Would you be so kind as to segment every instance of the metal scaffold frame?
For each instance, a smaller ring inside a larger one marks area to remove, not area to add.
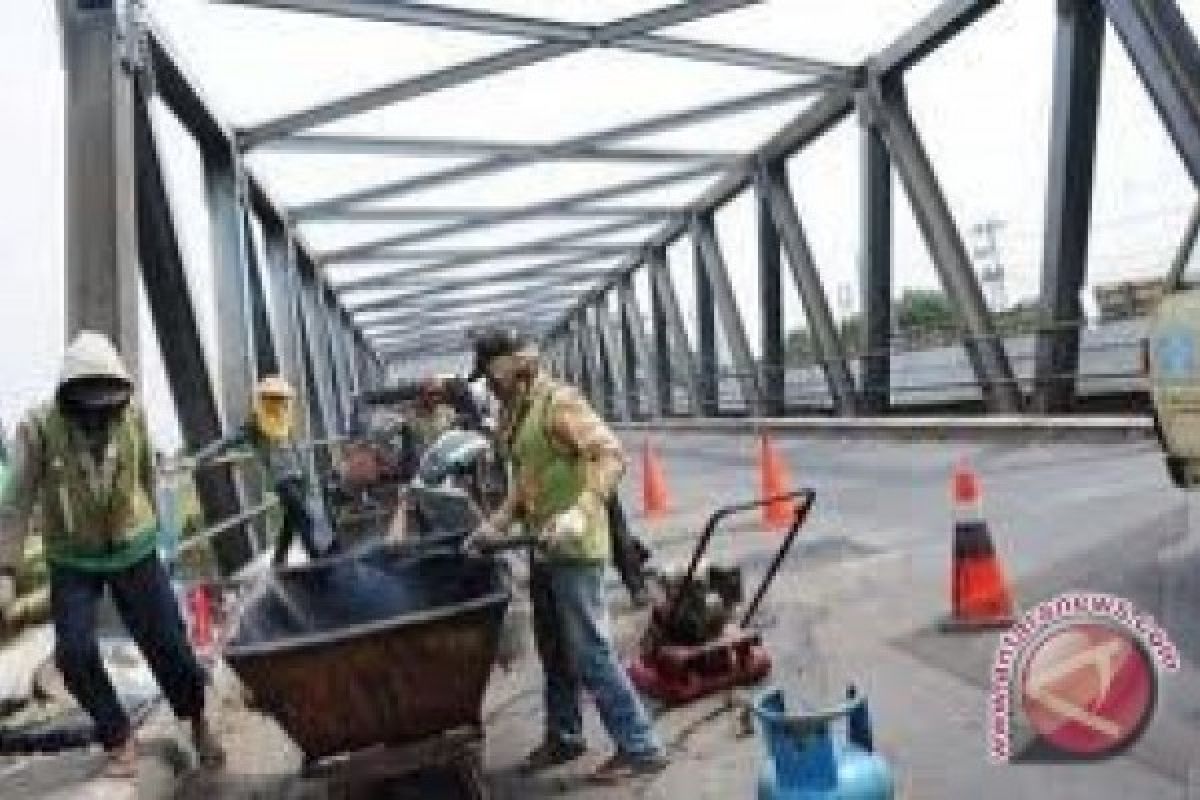
[[[210,440],[246,414],[253,381],[277,370],[300,388],[304,435],[320,440],[352,430],[355,395],[385,382],[389,365],[417,355],[461,352],[468,328],[500,319],[522,324],[540,337],[554,372],[582,387],[602,411],[623,419],[728,413],[727,382],[750,416],[789,413],[782,296],[790,279],[800,297],[833,414],[878,414],[889,410],[891,392],[892,178],[894,169],[962,329],[962,343],[987,410],[1069,411],[1075,401],[1098,105],[1105,22],[1111,22],[1194,182],[1200,180],[1200,49],[1173,0],[1058,0],[1039,334],[1033,391],[1022,391],[904,94],[905,72],[995,8],[998,0],[947,0],[861,64],[847,64],[667,35],[672,27],[753,5],[757,0],[691,0],[595,26],[431,4],[380,0],[225,0],[228,4],[511,37],[523,43],[479,58],[399,80],[235,130],[220,120],[140,0],[59,0],[67,81],[67,327],[106,330],[136,365],[138,280],[145,286],[185,440],[191,446]],[[551,141],[331,134],[329,123],[598,47],[777,74],[786,84]],[[855,366],[835,321],[788,175],[787,161],[853,114],[861,127],[860,279],[864,322]],[[204,170],[216,288],[216,353],[204,352],[150,109],[159,103],[178,120],[199,149]],[[250,152],[453,158],[456,164],[287,206],[269,194],[246,161]],[[521,204],[376,206],[431,189],[564,160],[644,166],[655,173]],[[754,194],[758,248],[760,356],[755,355],[714,221],[716,213],[744,191]],[[762,109],[790,107],[805,103],[788,123],[755,150],[642,146],[636,140]],[[574,221],[591,227],[514,242],[464,246],[449,240],[534,220]],[[258,490],[216,470],[200,486],[205,509],[224,516],[255,500]],[[396,230],[324,251],[311,246],[300,228],[317,223],[396,225]],[[667,252],[682,239],[690,243],[695,268],[695,335],[686,325]],[[612,204],[649,191],[701,183],[707,187],[689,202]],[[221,559],[233,565],[246,549],[230,538]],[[643,269],[646,292],[634,288]]]

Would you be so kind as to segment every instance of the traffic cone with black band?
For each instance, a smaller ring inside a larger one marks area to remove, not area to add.
[[[1014,623],[1014,603],[1008,583],[993,544],[989,529],[982,512],[981,490],[978,476],[964,460],[956,467],[952,480],[954,508],[954,533],[951,584],[951,615],[942,625],[948,631],[969,631],[1008,628]]]

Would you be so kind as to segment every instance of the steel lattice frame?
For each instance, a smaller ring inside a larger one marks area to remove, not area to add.
[[[732,376],[750,414],[786,413],[780,286],[789,278],[797,287],[835,412],[884,413],[890,397],[891,175],[894,168],[962,327],[964,346],[987,408],[999,411],[1070,409],[1078,360],[1079,295],[1086,263],[1101,51],[1107,19],[1128,51],[1193,181],[1200,180],[1200,50],[1172,0],[1059,0],[1042,295],[1045,328],[1038,343],[1034,396],[1023,395],[905,97],[904,72],[986,14],[998,0],[947,0],[865,62],[852,65],[678,38],[663,33],[674,25],[754,4],[754,0],[692,0],[596,26],[391,0],[230,0],[239,5],[514,37],[530,41],[492,55],[379,86],[235,132],[216,117],[164,37],[133,0],[60,0],[67,66],[79,84],[67,102],[72,164],[107,158],[103,191],[87,169],[74,169],[69,184],[69,325],[110,329],[133,351],[129,313],[138,238],[122,227],[136,196],[154,188],[131,180],[154,150],[153,136],[134,143],[135,106],[156,94],[198,142],[205,165],[219,287],[218,364],[210,370],[185,306],[191,302],[158,286],[169,277],[146,262],[178,262],[178,244],[142,233],[141,249],[168,247],[140,258],[181,406],[200,403],[187,415],[187,436],[200,440],[242,413],[252,377],[279,368],[305,388],[308,433],[317,438],[348,429],[352,422],[351,394],[384,381],[387,363],[463,345],[463,328],[504,315],[540,333],[556,370],[588,388],[599,405],[627,417],[722,412],[715,342],[723,336],[734,362]],[[312,130],[328,123],[595,47],[771,71],[791,78],[787,85],[554,141],[332,135]],[[865,355],[858,376],[850,368],[785,170],[786,160],[851,115],[863,129],[862,281]],[[347,191],[290,208],[268,195],[244,161],[248,151],[466,158],[464,164]],[[370,203],[535,165],[569,160],[652,166],[656,174],[516,206],[372,207]],[[745,190],[754,192],[758,206],[761,360],[754,360],[713,220],[716,211]],[[637,138],[805,99],[810,103],[754,152],[635,146]],[[686,236],[694,242],[699,293],[697,342],[689,340],[666,259],[667,247]],[[564,234],[480,247],[444,246],[458,233],[486,234],[505,224],[544,219],[587,221],[593,226]],[[315,250],[298,228],[316,222],[427,223],[326,252]],[[709,187],[684,205],[610,206],[605,201],[703,180]],[[534,259],[502,272],[482,294],[477,269],[505,259]],[[80,253],[97,247],[112,256],[99,293],[95,267]],[[639,269],[648,271],[649,309],[640,309],[632,281]],[[80,100],[99,91],[112,100],[99,117]],[[332,284],[331,271],[358,271],[373,273]],[[140,229],[171,222],[146,210]]]

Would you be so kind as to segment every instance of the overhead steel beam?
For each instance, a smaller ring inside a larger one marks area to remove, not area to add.
[[[764,414],[774,417],[782,416],[785,411],[786,365],[781,246],[778,233],[772,220],[765,175],[761,174],[755,185],[759,280],[759,295],[763,384]]]
[[[704,415],[698,366],[686,328],[664,248],[649,249],[646,262],[649,273],[656,317],[661,325],[656,322],[656,345],[659,355],[660,387],[665,385],[672,401],[668,405],[673,410],[673,388],[674,384],[672,362],[677,361],[680,365],[684,383],[689,402],[689,414],[696,416]]]
[[[734,292],[727,266],[716,236],[715,224],[711,215],[696,215],[693,221],[693,234],[698,244],[698,252],[710,287],[717,312],[721,320],[727,346],[734,363],[737,379],[746,407],[752,415],[761,416],[765,411],[758,370]],[[718,371],[713,377],[719,377]]]
[[[1008,356],[987,309],[979,282],[939,184],[934,169],[909,112],[902,81],[898,77],[873,81],[870,97],[873,125],[880,131],[907,195],[944,289],[966,333],[964,346],[977,378],[987,407],[992,411],[1015,412],[1021,409],[1022,400]]]
[[[643,137],[775,105],[821,91],[827,85],[818,81],[810,81],[733,98],[716,103],[678,111],[570,138],[556,145],[553,152],[557,155],[637,137]],[[402,179],[348,192],[299,207],[293,211],[297,218],[303,220],[314,214],[325,213],[357,203],[371,202],[465,180],[498,173],[529,163],[529,159],[504,156],[499,156],[417,177]]]
[[[794,281],[803,304],[808,327],[824,372],[835,410],[842,415],[858,414],[859,406],[858,397],[841,340],[786,174],[781,164],[768,169],[764,178],[771,214],[787,257]]]
[[[753,181],[760,164],[784,160],[835,126],[850,114],[854,107],[853,95],[849,92],[831,91],[793,119],[790,123],[774,136],[752,157],[725,173],[719,181],[688,207],[693,212],[710,210],[723,205],[747,188]],[[668,246],[687,233],[689,226],[688,217],[682,216],[671,220],[653,236],[647,246],[651,249]],[[641,262],[641,253],[630,256],[614,273],[614,282],[620,275],[635,269]]]
[[[358,135],[301,134],[266,143],[260,151],[306,154],[396,156],[419,157],[505,156],[547,161],[562,160],[625,163],[653,163],[698,162],[727,166],[743,154],[732,151],[620,147],[597,146],[579,149],[567,154],[557,152],[555,144],[526,142],[424,137],[389,137]]]
[[[625,38],[752,4],[758,0],[692,0],[599,26],[594,29],[588,41],[554,41],[522,46],[353,95],[257,125],[239,134],[243,147],[248,149],[274,138],[278,138],[400,102],[562,56],[591,47],[606,46]]]
[[[760,164],[786,159],[841,121],[853,108],[852,93],[842,88],[831,87],[825,97],[800,114],[761,148],[754,160],[730,169],[718,184],[690,207],[694,212],[713,209],[723,204],[746,188]],[[890,74],[913,66],[950,38],[980,18],[984,13],[998,5],[998,0],[948,0],[930,15],[904,33],[871,62],[877,74]],[[678,240],[687,230],[687,222],[672,221],[653,237],[650,247],[664,247]],[[641,258],[630,257],[617,271],[618,276],[636,268]]]
[[[999,4],[999,0],[946,0],[869,61],[873,69],[881,74],[902,73],[975,22],[987,12]]]
[[[449,259],[422,267],[404,269],[382,275],[342,282],[338,287],[339,291],[352,291],[366,289],[376,289],[405,284],[414,278],[461,272],[461,268],[493,260],[493,258],[469,258]],[[602,236],[643,226],[643,221],[621,220],[577,231],[570,231],[525,243],[539,245],[555,245]],[[551,268],[574,266],[591,263],[612,257],[607,255],[593,254],[568,256],[545,264]]]
[[[640,242],[576,244],[547,244],[525,243],[510,246],[404,249],[375,251],[370,254],[350,257],[332,257],[323,262],[329,266],[340,266],[415,263],[443,260],[470,261],[478,262],[498,259],[542,255],[586,254],[618,256],[640,247]]]
[[[860,110],[860,143],[861,173],[860,214],[861,246],[859,274],[862,305],[861,322],[861,399],[863,411],[868,414],[882,414],[889,409],[891,390],[892,271],[892,172],[886,146],[878,132],[870,124],[868,111]]]
[[[412,291],[381,300],[346,304],[351,312],[358,312],[385,308],[392,304],[400,305],[414,300],[477,287],[484,283],[490,287],[503,286],[519,283],[535,286],[570,283],[575,281],[593,279],[607,275],[612,269],[592,269],[573,271],[566,273],[549,270],[542,266],[539,266],[496,275],[490,275],[485,279],[476,276],[452,281],[421,283],[415,284]],[[377,301],[384,304],[379,306],[374,305]]]
[[[140,69],[138,21],[129,14],[118,14],[112,4],[62,2],[58,5],[66,80],[65,117],[66,145],[65,192],[65,322],[67,342],[86,329],[109,335],[133,374],[137,374],[139,362],[138,289],[138,255],[135,207],[134,78],[127,65]]]
[[[185,447],[194,451],[218,438],[222,431],[216,392],[199,331],[199,320],[177,235],[171,199],[167,191],[149,111],[148,99],[139,92],[132,100],[134,144],[136,148],[136,235],[143,282]],[[237,514],[241,508],[239,495],[229,467],[198,471],[194,479],[201,506],[209,520],[225,519]],[[219,571],[229,576],[250,560],[249,538],[244,528],[236,528],[212,541]]]
[[[515,207],[463,207],[421,208],[412,207],[408,208],[348,208],[308,213],[303,217],[306,222],[342,222],[346,223],[373,222],[442,221],[502,217],[515,211]],[[547,210],[531,216],[527,219],[565,219],[644,218],[649,221],[659,221],[664,217],[679,213],[679,208],[660,206],[594,206],[581,205]]]
[[[154,25],[152,20],[147,20],[147,32],[141,43],[149,57],[156,93],[171,110],[196,140],[202,150],[216,150],[233,146],[235,137],[211,111],[212,106],[201,94],[194,80],[185,73],[176,55],[176,51],[160,28]],[[251,205],[263,222],[287,226],[287,219],[280,206],[269,196],[250,170],[246,168],[247,189]],[[297,234],[294,241],[311,258],[312,252]]]
[[[1151,97],[1195,185],[1200,189],[1200,46],[1174,0],[1102,0],[1105,10]]]
[[[1093,0],[1057,0],[1057,16],[1044,245],[1041,293],[1041,328],[1038,333],[1035,369],[1034,406],[1041,413],[1069,412],[1074,403],[1081,331],[1085,318],[1081,297],[1086,277],[1105,24],[1103,8]]]
[[[632,278],[627,275],[617,285],[626,370],[625,377],[628,407],[632,416],[647,416],[654,418],[662,415],[663,410],[659,405],[658,373],[651,361],[651,345],[645,329],[646,319],[643,315]]]
[[[609,389],[609,408],[614,418],[624,421],[630,421],[632,413],[632,407],[629,402],[624,353],[618,331],[611,314],[606,298],[600,298],[594,306],[595,322],[608,377]]]
[[[424,26],[488,34],[590,45],[602,27],[513,15],[446,7],[427,3],[399,2],[387,0],[219,0],[226,3]],[[850,77],[852,68],[823,61],[747,48],[735,47],[648,34],[638,34],[607,43],[612,48],[690,59],[697,61],[754,68],[785,73]]]
[[[532,218],[545,211],[581,204],[615,199],[710,176],[714,172],[710,166],[704,165],[687,167],[662,174],[578,193],[540,202],[486,219],[460,221],[421,231],[392,235],[329,253],[324,258],[336,261],[354,260],[387,248],[411,245],[478,229]]]
[[[482,313],[499,312],[509,307],[506,303],[516,299],[521,307],[528,307],[532,304],[542,305],[561,299],[573,296],[578,292],[574,289],[569,288],[550,291],[544,291],[532,296],[526,291],[514,291],[493,295],[472,305],[471,301],[460,298],[428,304],[419,309],[407,309],[402,313],[357,320],[359,324],[369,333],[386,324],[393,323],[411,324],[434,318],[437,312],[444,312],[448,316]]]

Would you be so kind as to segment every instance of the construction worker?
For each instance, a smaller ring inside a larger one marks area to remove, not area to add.
[[[283,511],[282,525],[273,556],[273,563],[277,566],[284,564],[297,532],[308,555],[312,560],[326,554],[317,542],[314,520],[308,505],[309,486],[305,475],[304,460],[292,436],[294,391],[286,380],[278,376],[267,376],[255,386],[251,416],[231,434],[207,446],[192,458],[194,466],[202,466],[232,449],[249,448],[260,461],[268,473]]]
[[[610,549],[606,504],[624,470],[624,459],[619,441],[575,389],[555,382],[540,369],[536,344],[513,330],[484,331],[475,341],[476,358],[473,380],[482,374],[503,406],[500,433],[513,463],[513,485],[505,502],[467,542],[469,552],[505,545],[512,522],[520,523],[526,534],[536,537],[530,584],[536,643],[545,678],[545,740],[526,758],[525,769],[533,770],[573,761],[585,752],[580,705],[581,684],[591,693],[608,733],[616,745],[616,754],[592,774],[597,783],[615,783],[628,776],[657,772],[666,765],[666,757],[642,703],[618,659],[610,634],[605,578]]]
[[[84,332],[67,349],[55,398],[30,413],[19,428],[13,448],[10,479],[0,496],[0,615],[13,603],[13,577],[34,508],[38,509],[50,580],[51,604],[56,639],[55,658],[67,688],[94,722],[97,737],[109,755],[105,770],[109,777],[130,778],[136,774],[136,746],[130,722],[118,699],[98,649],[95,628],[96,606],[106,589],[177,716],[190,721],[192,739],[202,766],[219,766],[225,757],[205,718],[205,676],[187,640],[185,626],[165,570],[158,556],[152,454],[143,416],[132,400],[133,384],[112,343],[100,333]]]
[[[415,474],[424,454],[437,440],[445,432],[455,427],[457,421],[454,409],[447,404],[446,388],[442,379],[431,377],[422,382],[416,398],[412,404],[405,420],[405,461],[409,469],[409,475]]]

